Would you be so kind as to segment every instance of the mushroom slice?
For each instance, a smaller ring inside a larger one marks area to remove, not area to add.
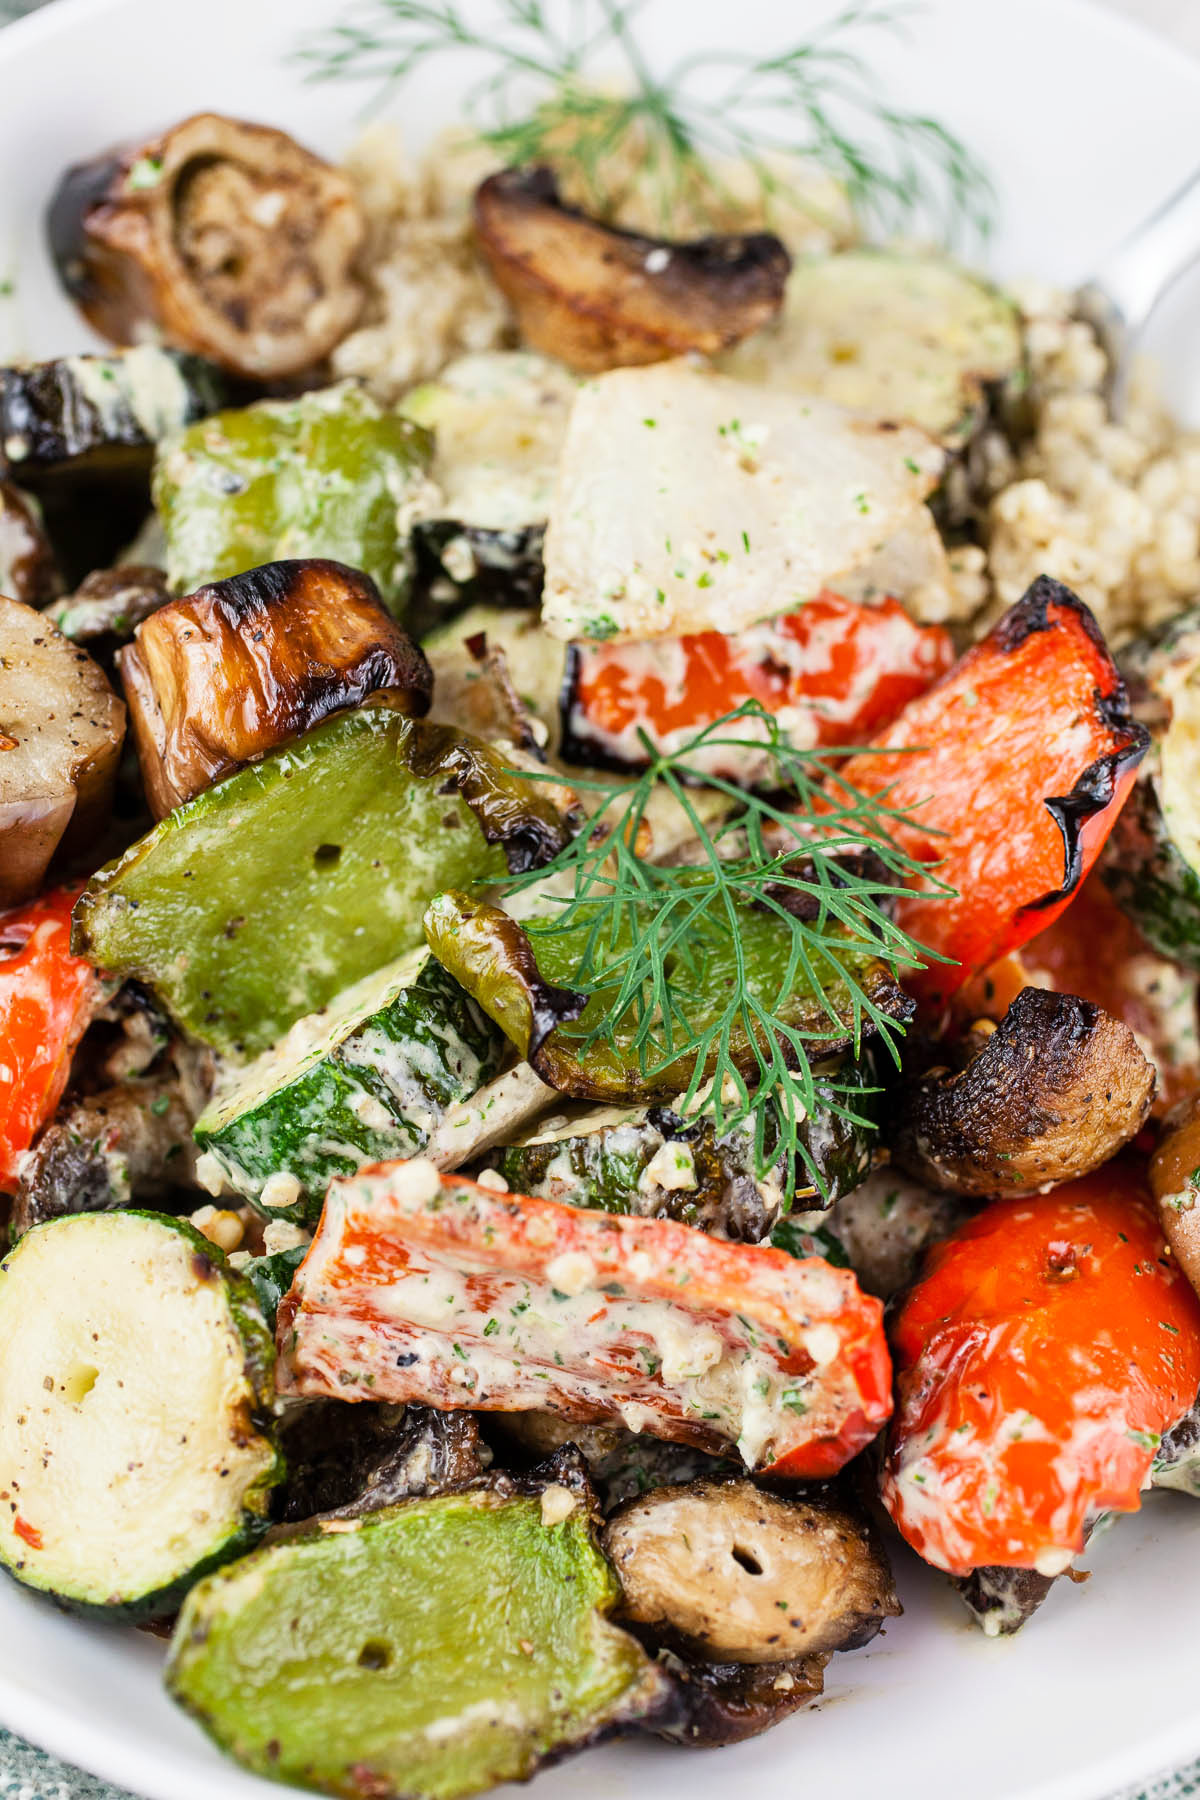
[[[692,350],[715,355],[770,322],[781,310],[791,259],[779,239],[768,233],[709,237],[686,243],[662,241],[609,227],[561,201],[554,173],[546,167],[507,169],[483,181],[474,198],[477,238],[497,283],[515,307],[524,343],[583,371],[654,362]]]
[[[61,583],[52,548],[33,501],[8,481],[0,481],[0,592],[29,605],[43,605],[60,591]]]
[[[136,627],[172,598],[163,569],[150,564],[122,564],[112,568],[97,569],[86,576],[78,587],[46,610],[64,636],[85,647],[107,670],[112,668],[117,649],[131,637]]]
[[[887,1562],[861,1522],[841,1510],[764,1493],[747,1480],[704,1481],[662,1489],[617,1508],[605,1526],[604,1545],[623,1583],[623,1617],[668,1647],[717,1662],[747,1664],[778,1663],[867,1643],[899,1608]]]
[[[235,374],[266,381],[294,375],[322,361],[356,321],[365,295],[353,267],[366,235],[363,216],[348,178],[280,131],[211,113],[193,115],[152,140],[111,152],[66,171],[47,214],[50,244],[61,279],[91,324],[114,344],[133,344],[155,334],[167,344],[198,352]]]
[[[282,1427],[287,1473],[273,1505],[274,1516],[283,1523],[296,1523],[317,1515],[352,1518],[410,1497],[462,1489],[484,1474],[486,1455],[473,1413],[444,1414],[427,1407],[368,1403],[352,1406],[332,1400],[316,1402],[293,1410]]]
[[[100,669],[85,652],[69,642],[38,611],[0,595],[0,906],[12,905],[37,893],[51,858],[62,843],[68,848],[84,845],[105,823],[124,734],[125,710]]]
[[[1141,1127],[1149,1113],[1155,1085],[1154,1071],[1129,1028],[1088,1001],[1035,988],[1024,988],[997,1027],[985,1021],[964,1040],[970,1060],[960,1069],[935,1068],[901,1087],[893,1102],[890,1138],[893,1160],[917,1179],[953,1193],[988,1196],[1025,1193],[1079,1177],[1108,1161]]]
[[[386,611],[374,583],[364,574],[323,558],[277,562],[208,585],[151,613],[118,658],[148,799],[157,819],[236,769],[271,752],[332,714],[385,695],[400,712],[419,717],[428,710],[433,680],[424,656]]]
[[[688,1747],[713,1748],[740,1742],[765,1731],[821,1695],[829,1653],[808,1656],[783,1664],[746,1664],[693,1661],[664,1650],[657,1660],[675,1680],[679,1704],[677,1719],[656,1729],[657,1736]]]
[[[1149,1175],[1162,1229],[1170,1248],[1193,1287],[1200,1293],[1200,1094],[1174,1108],[1167,1121],[1169,1128],[1150,1162]]]

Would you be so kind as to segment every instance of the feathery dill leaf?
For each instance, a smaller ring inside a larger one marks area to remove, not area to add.
[[[721,217],[730,203],[720,166],[734,158],[751,169],[767,213],[779,199],[805,207],[805,193],[785,172],[791,158],[819,168],[843,186],[861,228],[892,233],[917,223],[953,241],[991,228],[996,196],[984,167],[960,139],[938,120],[891,104],[853,39],[903,31],[913,9],[901,0],[855,0],[799,43],[768,56],[719,47],[685,55],[660,75],[652,71],[632,27],[650,0],[494,0],[489,18],[452,0],[352,0],[342,21],[309,37],[296,54],[312,80],[354,79],[374,86],[382,103],[432,60],[451,51],[487,65],[467,90],[466,111],[482,139],[509,163],[570,164],[597,210],[605,210],[605,165],[624,148],[634,148],[643,180],[653,189],[664,229],[683,197],[700,216]],[[601,85],[618,59],[625,77],[616,93]]]
[[[819,1193],[825,1187],[800,1131],[805,1119],[823,1108],[859,1124],[862,1087],[849,1088],[819,1065],[850,1038],[855,1057],[868,1037],[898,1062],[903,1023],[888,1011],[865,972],[882,964],[892,978],[937,958],[895,923],[888,905],[919,876],[933,892],[954,892],[900,846],[896,834],[912,817],[843,780],[837,765],[850,751],[796,749],[761,703],[751,699],[671,753],[641,735],[648,766],[636,780],[591,775],[573,781],[593,801],[592,823],[548,867],[507,881],[506,895],[537,897],[534,909],[517,908],[533,947],[566,938],[574,959],[571,986],[589,997],[590,1028],[578,1053],[602,1042],[617,1056],[635,1055],[641,1076],[651,1079],[684,1060],[692,1071],[678,1109],[710,1116],[719,1134],[743,1126],[752,1131],[759,1173],[774,1168],[790,1201],[802,1170]],[[683,866],[656,864],[643,854],[652,797],[666,790],[692,833],[694,860]],[[746,792],[704,766],[716,747],[765,753],[771,769],[770,791]],[[776,971],[749,970],[742,950],[746,921],[757,913],[775,917],[785,950]],[[817,999],[817,1021],[798,1026],[787,1001],[801,985]],[[697,802],[698,785],[725,795],[730,811],[715,824]]]

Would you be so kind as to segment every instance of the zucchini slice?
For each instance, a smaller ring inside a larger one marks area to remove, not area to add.
[[[426,951],[420,950],[359,982],[328,1009],[296,1023],[280,1043],[242,1071],[232,1089],[217,1097],[195,1125],[196,1141],[218,1164],[229,1185],[268,1217],[315,1225],[329,1180],[373,1162],[412,1157],[422,1151],[451,1104],[468,1098],[498,1073],[507,1053],[507,1039],[482,1010]]]
[[[1136,714],[1152,731],[1152,749],[1102,854],[1102,880],[1154,950],[1192,969],[1200,971],[1200,607],[1194,607],[1169,623],[1165,630],[1132,647],[1121,660]]]
[[[1024,358],[1019,315],[1013,302],[999,290],[940,255],[923,252],[860,248],[799,261],[791,271],[782,317],[719,360],[718,366],[742,379],[760,381],[785,390],[812,393],[881,418],[901,419],[924,428],[951,448],[962,444],[980,424],[987,386],[1020,378]]]
[[[405,416],[436,434],[431,475],[440,495],[425,505],[413,529],[416,597],[431,618],[449,606],[489,601],[537,607],[541,600],[544,529],[568,418],[580,379],[558,362],[526,351],[470,354],[450,364],[437,379],[411,390],[401,405]]]
[[[234,1057],[254,1056],[277,1042],[288,1028],[403,952],[420,944],[422,906],[442,885],[488,879],[549,860],[567,840],[567,826],[542,787],[511,775],[504,755],[463,734],[377,706],[342,714],[187,802],[93,878],[76,908],[74,944],[100,967],[144,980],[188,1033]]]
[[[272,1437],[273,1345],[251,1288],[189,1224],[159,1214],[129,1211],[68,1216],[32,1228],[0,1266],[0,1497],[0,1561],[17,1579],[75,1609],[142,1620],[168,1614],[198,1576],[247,1550],[266,1527],[269,1493],[284,1471]]]
[[[223,1748],[256,1773],[356,1800],[403,1794],[407,1800],[449,1800],[532,1774],[540,1765],[626,1725],[665,1718],[674,1710],[671,1683],[633,1637],[607,1621],[620,1588],[595,1539],[586,1497],[561,1481],[531,1482],[416,1499],[273,1544],[193,1590],[179,1618],[166,1671],[169,1690]]]

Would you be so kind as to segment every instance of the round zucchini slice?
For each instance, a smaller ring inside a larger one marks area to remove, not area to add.
[[[266,1528],[269,1493],[284,1471],[271,1434],[274,1349],[251,1286],[229,1270],[221,1254],[186,1223],[151,1212],[70,1215],[32,1228],[0,1265],[0,1562],[19,1580],[73,1609],[143,1620],[172,1612],[188,1587],[205,1572],[246,1550]]]

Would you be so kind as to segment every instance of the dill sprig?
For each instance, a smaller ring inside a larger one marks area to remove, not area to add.
[[[632,27],[650,0],[495,0],[487,23],[454,0],[358,0],[340,22],[308,39],[297,54],[314,80],[353,79],[374,85],[383,101],[438,55],[458,51],[488,65],[467,91],[466,110],[481,138],[509,163],[569,164],[600,211],[610,199],[604,176],[623,149],[635,151],[641,178],[653,187],[662,224],[668,227],[681,201],[702,216],[722,217],[730,207],[721,165],[738,160],[754,174],[767,214],[781,199],[810,211],[818,208],[784,171],[795,158],[824,171],[843,188],[861,228],[889,234],[916,224],[949,240],[990,230],[996,197],[984,167],[958,137],[937,119],[893,105],[852,38],[904,31],[912,9],[893,0],[856,0],[801,42],[768,56],[720,47],[686,55],[660,75],[653,72]],[[619,92],[606,91],[614,61],[624,66]]]
[[[574,964],[570,985],[590,997],[579,1057],[603,1043],[618,1057],[633,1057],[648,1082],[683,1061],[692,1068],[678,1110],[709,1115],[719,1135],[743,1125],[752,1132],[759,1173],[775,1169],[790,1200],[801,1168],[822,1193],[824,1184],[800,1131],[805,1119],[825,1108],[856,1124],[863,1089],[843,1087],[820,1064],[849,1037],[856,1058],[868,1036],[897,1061],[904,1024],[882,1005],[863,974],[881,962],[893,977],[939,958],[897,925],[888,906],[919,877],[933,892],[953,892],[901,847],[897,835],[912,815],[846,782],[838,765],[850,751],[796,749],[763,705],[751,699],[671,753],[640,734],[648,765],[637,780],[590,775],[574,782],[593,801],[592,825],[573,840],[548,868],[510,879],[505,892],[536,900],[522,924],[535,946],[568,936]],[[657,864],[643,854],[652,800],[661,789],[679,806],[693,839],[694,860],[683,866]],[[774,915],[787,948],[767,984],[747,963],[742,940],[750,908]],[[766,759],[771,791],[747,792],[711,768],[713,750],[748,751]],[[786,1003],[801,985],[816,998],[818,1022],[797,1027]],[[697,802],[697,786],[715,790],[729,801],[728,814],[713,824]],[[712,979],[719,963],[724,987]]]

